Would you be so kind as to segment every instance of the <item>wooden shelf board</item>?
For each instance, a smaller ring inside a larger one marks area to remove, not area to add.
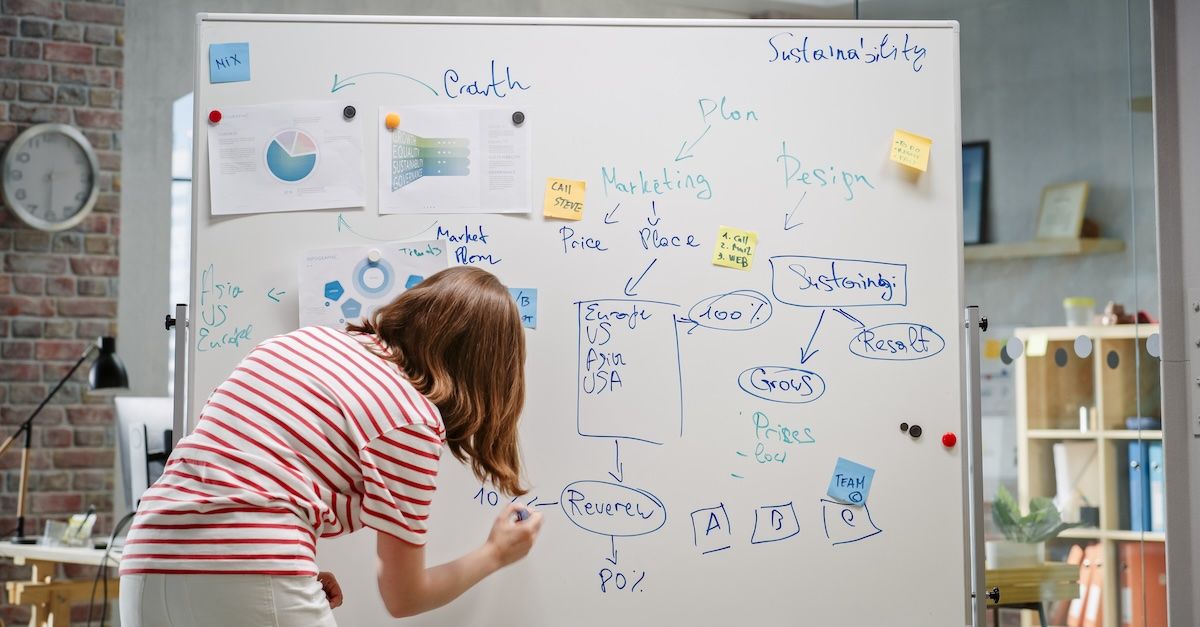
[[[1059,534],[1059,538],[1077,539],[1084,539],[1099,540],[1104,538],[1108,532],[1098,528],[1082,528],[1077,527],[1064,530]]]
[[[964,246],[964,261],[995,261],[1028,258],[1087,255],[1124,252],[1125,244],[1122,240],[1101,238],[1083,238],[1079,239],[1044,240],[970,245]]]
[[[1135,440],[1139,439],[1148,440],[1162,440],[1162,430],[1107,430],[1102,433],[1106,439],[1121,440]]]
[[[1045,336],[1048,341],[1057,341],[1072,342],[1081,335],[1095,339],[1146,339],[1152,334],[1160,332],[1159,324],[1141,323],[1139,324],[1068,326],[1024,327],[1015,329],[1014,335],[1025,342],[1034,336]]]
[[[1109,530],[1106,535],[1110,540],[1119,541],[1139,541],[1144,540],[1148,542],[1161,542],[1165,541],[1165,532],[1140,532],[1124,530]]]
[[[1063,429],[1031,429],[1027,431],[1027,437],[1031,439],[1070,440],[1096,440],[1100,432],[1095,431],[1083,432],[1077,430]]]

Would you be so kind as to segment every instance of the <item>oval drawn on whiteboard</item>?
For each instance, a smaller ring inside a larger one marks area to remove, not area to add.
[[[661,500],[647,491],[615,483],[591,480],[575,481],[563,488],[559,501],[560,506],[571,522],[585,531],[605,536],[626,537],[645,535],[656,531],[666,523],[666,510]]]
[[[859,331],[852,339],[849,345],[850,352],[859,357],[877,360],[908,361],[930,358],[945,349],[945,339],[929,326],[917,323],[900,322],[883,324]]]
[[[796,404],[808,403],[817,400],[825,391],[825,382],[820,375],[812,371],[783,366],[756,366],[743,371],[738,378],[738,383],[742,390],[751,395],[764,400],[781,403]]]
[[[773,313],[771,302],[765,295],[753,290],[738,290],[731,292],[714,295],[697,302],[688,312],[688,318],[698,326],[715,330],[742,331],[753,329],[767,322]]]

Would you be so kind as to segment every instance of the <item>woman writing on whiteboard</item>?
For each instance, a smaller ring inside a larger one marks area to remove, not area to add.
[[[315,561],[316,539],[343,535],[368,526],[377,531],[377,584],[388,612],[397,617],[420,613],[446,604],[490,574],[528,554],[542,522],[537,512],[517,523],[518,507],[512,506],[497,518],[484,544],[453,562],[427,569],[424,548],[439,459],[445,447],[480,478],[511,494],[522,494],[516,425],[524,400],[524,337],[517,308],[506,288],[494,276],[476,268],[457,267],[433,275],[346,331],[313,326],[270,339],[253,349],[208,399],[194,432],[179,441],[161,477],[142,498],[127,539],[121,565],[121,613],[124,626],[258,625],[313,627],[335,625],[331,609],[341,604],[342,592],[330,573],[319,573]]]

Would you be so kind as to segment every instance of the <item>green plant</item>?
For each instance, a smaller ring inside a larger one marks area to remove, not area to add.
[[[993,521],[1008,540],[1021,543],[1035,544],[1056,537],[1061,531],[1081,524],[1063,522],[1060,513],[1050,498],[1038,497],[1031,500],[1028,514],[1022,516],[1017,502],[1004,486],[1000,486],[992,506]]]

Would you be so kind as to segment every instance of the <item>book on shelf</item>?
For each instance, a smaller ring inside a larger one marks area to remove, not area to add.
[[[1091,544],[1085,551],[1085,560],[1089,559],[1086,554],[1091,553],[1088,591],[1083,612],[1083,620],[1082,627],[1104,627],[1104,607],[1103,603],[1104,585],[1104,575],[1105,567],[1103,550],[1100,544]]]
[[[1133,440],[1128,443],[1128,478],[1130,530],[1137,532],[1150,531],[1150,499],[1149,476],[1149,443],[1139,440]]]
[[[1149,530],[1153,532],[1165,532],[1165,490],[1163,461],[1163,443],[1159,441],[1149,441],[1147,454],[1148,460],[1148,478]]]
[[[1165,545],[1159,542],[1121,542],[1118,549],[1120,576],[1120,614],[1122,627],[1165,627],[1167,623],[1167,609]]]

